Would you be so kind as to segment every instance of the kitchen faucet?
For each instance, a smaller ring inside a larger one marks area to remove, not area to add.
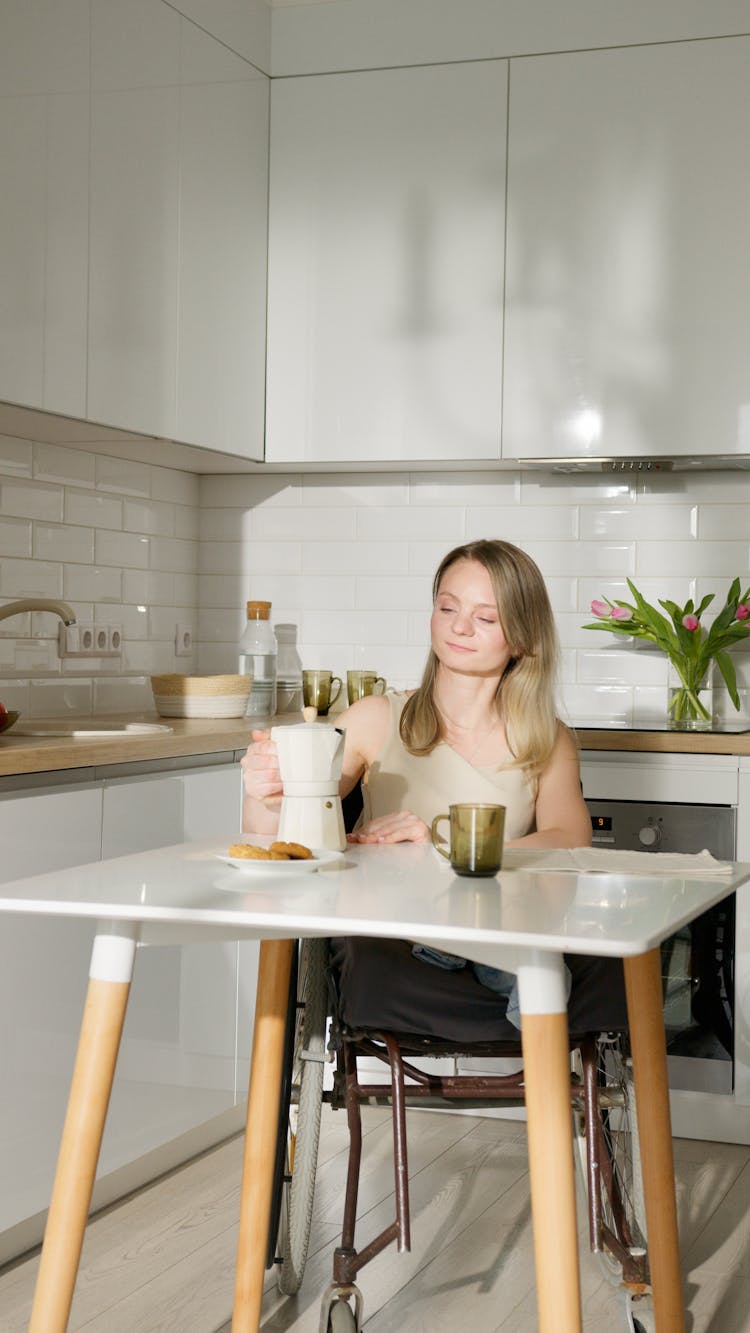
[[[69,626],[76,623],[75,613],[70,605],[61,600],[38,598],[25,598],[0,606],[0,621],[12,616],[30,611],[49,611],[59,616],[65,626]]]

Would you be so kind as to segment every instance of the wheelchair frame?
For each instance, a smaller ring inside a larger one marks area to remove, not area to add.
[[[294,969],[290,992],[288,1064],[279,1122],[280,1151],[276,1161],[284,1165],[274,1195],[268,1262],[279,1264],[279,1288],[288,1295],[297,1291],[303,1276],[310,1231],[321,1104],[346,1109],[350,1140],[341,1242],[334,1252],[333,1279],[323,1295],[319,1333],[361,1333],[363,1304],[355,1279],[363,1267],[395,1240],[399,1253],[410,1250],[410,1229],[406,1109],[408,1104],[446,1109],[457,1102],[467,1108],[494,1105],[524,1106],[523,1069],[508,1075],[468,1073],[446,1075],[427,1071],[412,1064],[415,1057],[521,1057],[520,1041],[463,1043],[385,1032],[346,1029],[334,1016],[329,1044],[338,1060],[332,1092],[322,1092],[326,1012],[335,1007],[325,1001],[328,941],[301,941],[299,969]],[[571,1102],[578,1159],[586,1192],[590,1250],[600,1258],[606,1277],[623,1291],[628,1330],[647,1333],[635,1310],[647,1317],[649,1270],[633,1085],[626,1034],[585,1033],[571,1038]],[[362,1139],[360,1110],[363,1104],[392,1105],[395,1219],[359,1251],[354,1246]],[[391,1071],[389,1084],[361,1080],[357,1063],[359,1057],[375,1057]],[[278,1235],[280,1254],[272,1253]]]

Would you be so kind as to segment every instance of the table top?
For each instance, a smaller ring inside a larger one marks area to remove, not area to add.
[[[236,870],[220,860],[232,838],[175,845],[0,884],[0,912],[61,916],[139,923],[138,937],[144,942],[163,941],[167,926],[175,938],[202,932],[227,938],[282,938],[288,936],[366,935],[420,940],[470,956],[501,946],[624,957],[646,952],[750,878],[750,864],[735,864],[727,875],[704,875],[577,873],[533,868],[534,855],[519,848],[505,854],[509,866],[491,878],[458,877],[429,844],[355,845],[312,874]]]

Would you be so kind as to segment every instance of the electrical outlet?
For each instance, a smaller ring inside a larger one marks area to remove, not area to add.
[[[190,624],[177,622],[175,636],[175,656],[188,656],[192,654],[193,650],[193,638],[192,627]]]
[[[95,625],[91,623],[77,623],[67,626],[60,624],[58,634],[58,654],[60,658],[95,658],[120,656],[122,649],[122,631],[120,625]]]

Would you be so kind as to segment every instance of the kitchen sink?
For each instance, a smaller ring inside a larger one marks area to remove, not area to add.
[[[43,721],[24,723],[14,728],[14,737],[20,736],[41,738],[50,737],[62,737],[74,739],[83,739],[103,737],[120,737],[124,738],[173,731],[172,727],[167,725],[146,723],[108,724],[103,722],[76,720],[68,723],[56,721],[47,723]]]

